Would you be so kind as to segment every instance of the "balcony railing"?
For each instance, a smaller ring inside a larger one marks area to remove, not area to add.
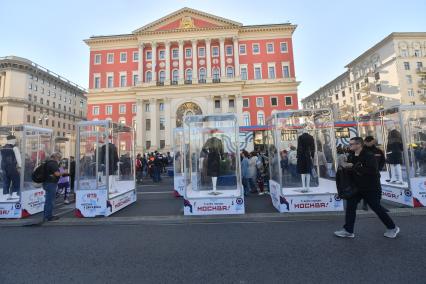
[[[417,73],[419,73],[426,74],[426,67],[419,67],[416,69]]]
[[[186,80],[185,79],[184,84],[192,84],[192,80]]]
[[[171,83],[171,85],[178,85],[178,81],[176,80],[172,80]]]
[[[207,83],[206,82],[206,79],[200,79],[199,78],[198,83],[203,84]]]
[[[424,80],[419,80],[418,82],[418,86],[421,88],[426,88],[426,79]]]
[[[215,78],[211,81],[214,83],[220,83],[220,78]]]
[[[158,86],[164,86],[164,81],[157,81],[156,84]]]

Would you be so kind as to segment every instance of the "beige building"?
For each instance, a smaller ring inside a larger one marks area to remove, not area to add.
[[[31,61],[24,58],[13,56],[0,57],[0,125],[4,126],[7,125],[28,124],[46,128],[52,129],[56,140],[60,140],[66,137],[74,137],[77,122],[86,119],[87,100],[85,96],[85,89],[53,72]]]
[[[344,74],[349,74],[349,85],[345,88],[352,93],[352,100],[348,99],[339,98],[339,105],[338,116],[343,119],[345,118],[344,114],[351,111],[355,114],[362,115],[384,108],[400,104],[424,104],[426,100],[426,32],[410,32],[406,33],[393,33],[388,36],[345,66],[348,70]],[[312,105],[311,101],[319,95],[317,93],[323,88],[303,100],[307,107]],[[327,85],[341,81],[341,75]],[[335,89],[334,97],[339,92]]]

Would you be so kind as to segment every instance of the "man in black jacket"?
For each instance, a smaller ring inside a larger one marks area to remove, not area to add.
[[[364,142],[361,137],[355,137],[350,140],[350,145],[352,152],[348,158],[348,163],[347,167],[351,169],[352,180],[351,183],[357,190],[357,194],[351,198],[347,199],[346,209],[345,224],[342,230],[336,231],[334,234],[339,237],[354,238],[354,228],[357,206],[361,199],[364,199],[371,208],[385,225],[387,229],[383,236],[390,238],[395,238],[401,230],[396,226],[388,214],[384,210],[380,203],[380,198],[379,194],[380,190],[380,176],[376,160],[373,154],[363,148]]]

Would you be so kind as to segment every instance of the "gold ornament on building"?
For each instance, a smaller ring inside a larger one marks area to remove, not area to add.
[[[180,29],[188,29],[195,28],[194,22],[193,21],[191,17],[187,16],[186,16],[182,18],[180,25]]]

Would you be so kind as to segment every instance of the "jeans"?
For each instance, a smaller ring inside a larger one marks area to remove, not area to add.
[[[255,178],[251,177],[252,178],[248,178],[248,183],[250,190],[250,191],[255,192],[253,191],[257,191],[256,183],[255,182]]]
[[[154,167],[153,180],[155,182],[160,182],[161,180],[160,171],[161,171],[160,167],[156,166]]]
[[[394,229],[395,225],[390,216],[386,213],[384,209],[380,203],[380,197],[377,191],[362,191],[352,198],[348,199],[346,203],[345,222],[344,228],[350,233],[353,233],[356,216],[356,212],[357,206],[361,199],[364,199],[370,207],[376,214],[386,227],[388,229]]]
[[[248,178],[243,177],[242,180],[242,182],[244,190],[244,194],[247,195],[248,195],[249,191],[250,191],[249,187]]]
[[[43,182],[43,188],[45,191],[45,195],[44,214],[44,219],[50,219],[53,215],[53,209],[55,201],[55,197],[56,193],[57,183],[49,183],[45,182],[44,184]]]
[[[14,192],[19,192],[20,186],[20,175],[17,169],[15,168],[5,168],[7,169],[3,169],[3,194],[5,195]],[[12,187],[12,189],[10,192],[10,187]]]

